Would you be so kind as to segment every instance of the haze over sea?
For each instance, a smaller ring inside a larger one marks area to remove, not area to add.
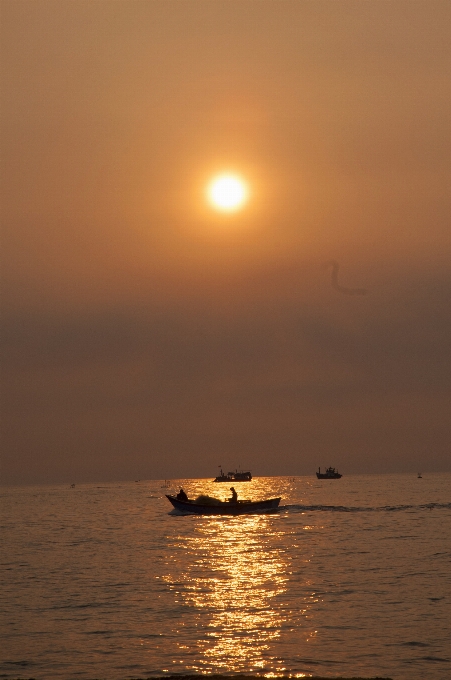
[[[175,516],[164,494],[182,485],[192,498],[202,492],[222,498],[229,496],[229,484],[215,484],[206,479],[172,480],[167,490],[160,481],[5,488],[1,489],[3,549],[1,561],[2,646],[0,676],[43,679],[142,678],[178,673],[246,673],[319,676],[385,676],[398,680],[449,679],[451,675],[451,474],[424,474],[345,476],[339,481],[321,481],[313,477],[263,478],[235,485],[241,498],[283,497],[278,514],[231,517]]]

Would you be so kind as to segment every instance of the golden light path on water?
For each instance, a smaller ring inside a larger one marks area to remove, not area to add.
[[[197,522],[193,536],[178,536],[178,546],[190,554],[191,559],[185,560],[183,573],[168,575],[164,578],[181,603],[192,609],[192,617],[198,615],[199,635],[195,643],[178,644],[181,654],[195,652],[191,667],[194,672],[245,672],[251,670],[269,675],[281,674],[287,670],[282,660],[274,653],[282,634],[289,639],[294,633],[299,640],[300,633],[306,642],[315,636],[316,631],[306,624],[308,609],[316,599],[313,593],[304,594],[301,607],[293,611],[287,596],[288,585],[293,568],[292,559],[287,550],[287,533],[277,515],[251,515],[238,518],[226,517],[204,517],[189,521]],[[257,489],[248,490],[246,497],[253,497]]]
[[[225,526],[221,519],[211,521],[200,529],[206,554],[200,563],[213,572],[215,576],[204,578],[193,578],[184,595],[186,602],[200,608],[212,609],[209,637],[216,643],[211,647],[207,645],[203,653],[212,666],[224,666],[224,659],[234,670],[242,660],[256,667],[263,667],[262,651],[268,648],[268,642],[280,636],[281,615],[271,604],[271,600],[284,592],[287,579],[285,562],[279,549],[269,546],[264,550],[260,537],[268,518],[253,516],[239,522],[232,522]]]

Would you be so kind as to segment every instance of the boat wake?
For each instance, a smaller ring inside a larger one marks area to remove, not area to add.
[[[390,506],[392,505],[373,507],[345,506],[325,505],[303,505],[297,504],[280,506],[279,511],[298,512],[313,512],[317,511],[338,512],[346,512],[350,513],[355,512],[396,512],[414,510],[427,510],[440,509],[451,510],[451,502],[447,503],[429,503],[417,505],[402,505]]]

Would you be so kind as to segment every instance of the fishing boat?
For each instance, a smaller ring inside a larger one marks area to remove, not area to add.
[[[200,497],[195,500],[183,501],[172,495],[166,495],[166,496],[175,509],[185,514],[206,515],[240,515],[256,513],[263,513],[273,511],[278,508],[281,498],[275,498],[257,501],[245,500],[239,500],[235,502],[229,501],[222,501],[208,497]]]
[[[320,479],[339,479],[343,476],[334,468],[332,467],[328,467],[324,473],[321,473],[321,467],[316,474],[317,478]]]
[[[220,473],[214,480],[214,482],[247,482],[252,480],[252,475],[250,471],[240,471],[236,470],[235,472],[228,472],[226,475],[223,471],[221,466],[220,469]]]

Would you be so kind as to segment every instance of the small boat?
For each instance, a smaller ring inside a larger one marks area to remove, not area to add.
[[[252,481],[252,475],[250,471],[240,471],[236,470],[235,472],[228,472],[226,475],[223,471],[221,466],[220,469],[220,475],[215,478],[213,482],[235,482]]]
[[[164,484],[160,486],[162,487],[160,488],[170,488],[170,481],[168,480],[164,480]]]
[[[227,501],[224,502],[206,497],[204,501],[195,500],[182,501],[171,495],[166,496],[175,509],[187,514],[204,515],[239,515],[264,512],[275,510],[278,508],[281,498],[276,498],[258,501],[243,500],[239,500],[235,502]]]
[[[420,471],[417,476],[418,479],[421,479],[422,477],[422,475]]]
[[[332,467],[328,467],[324,473],[321,473],[321,467],[316,474],[317,478],[320,479],[339,479],[343,476],[334,468]]]

